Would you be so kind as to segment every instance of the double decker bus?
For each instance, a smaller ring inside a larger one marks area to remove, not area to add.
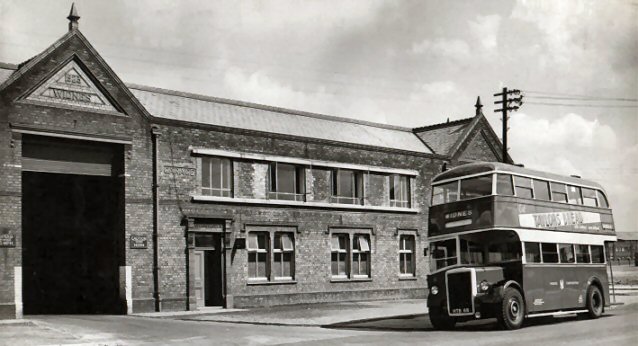
[[[527,169],[519,166],[500,163],[472,163],[453,168],[434,177],[432,183],[432,199],[429,214],[428,242],[430,257],[430,274],[427,278],[429,293],[427,301],[431,323],[437,329],[451,329],[456,323],[475,319],[494,318],[506,329],[519,329],[526,317],[579,313],[594,318],[599,317],[610,303],[605,254],[606,243],[616,241],[612,213],[603,189],[599,184],[573,176],[564,176]]]

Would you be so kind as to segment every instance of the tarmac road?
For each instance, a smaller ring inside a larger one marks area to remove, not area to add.
[[[634,345],[638,337],[638,304],[631,304],[611,310],[598,320],[582,320],[573,316],[530,320],[524,328],[516,331],[495,330],[493,321],[483,321],[460,325],[455,331],[433,331],[426,315],[398,318],[391,318],[326,327],[277,326],[149,318],[126,316],[38,316],[32,319],[37,326],[0,325],[0,345],[53,345],[64,344],[87,345],[135,345],[142,344],[165,345],[267,345],[282,344],[325,345],[393,345],[408,344],[431,345],[593,345]]]

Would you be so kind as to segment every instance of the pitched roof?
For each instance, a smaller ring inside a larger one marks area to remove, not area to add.
[[[0,62],[0,84],[1,84],[5,81],[18,69],[18,65],[9,64]]]
[[[451,151],[455,145],[465,133],[468,126],[474,118],[466,118],[449,122],[422,127],[413,129],[414,133],[430,147],[436,154],[445,155],[453,155]]]
[[[305,112],[193,94],[129,84],[129,88],[151,115],[159,118],[211,125],[243,129],[341,142],[369,146],[396,149],[414,152],[432,154],[428,147],[413,134],[412,129]]]

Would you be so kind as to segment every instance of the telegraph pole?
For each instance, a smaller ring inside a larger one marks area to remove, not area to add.
[[[494,94],[495,98],[500,96],[500,100],[494,102],[496,105],[501,104],[501,109],[495,109],[494,112],[502,112],[502,135],[503,143],[502,158],[502,162],[507,162],[507,154],[508,148],[507,133],[509,129],[508,126],[508,111],[517,111],[523,103],[523,96],[519,90],[515,89],[510,90],[506,87],[504,87],[501,93]],[[513,96],[519,96],[517,97],[511,97]]]

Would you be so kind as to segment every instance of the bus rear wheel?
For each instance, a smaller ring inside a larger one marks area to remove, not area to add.
[[[434,329],[441,330],[448,330],[453,329],[456,323],[455,319],[449,316],[446,312],[441,309],[437,308],[430,308],[429,315],[430,321]]]
[[[600,290],[597,286],[592,285],[588,288],[587,295],[587,308],[588,312],[587,314],[589,318],[594,319],[598,318],[602,315],[603,311],[604,302],[602,294]]]
[[[524,301],[521,294],[516,288],[509,287],[504,290],[503,298],[501,304],[501,308],[497,316],[499,323],[504,329],[511,330],[517,329],[521,327],[523,323],[525,311]]]

